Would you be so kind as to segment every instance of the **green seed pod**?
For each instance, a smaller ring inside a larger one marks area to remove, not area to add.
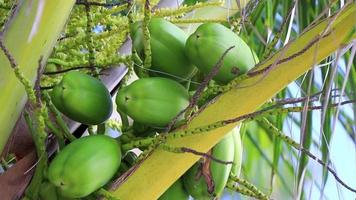
[[[191,64],[188,58],[186,57],[184,49],[185,43],[188,37],[185,32],[175,25],[166,20],[159,18],[152,18],[150,22],[148,27],[150,34],[150,40],[152,56],[152,65],[151,69],[162,72],[164,73],[149,72],[151,76],[162,76],[179,80],[172,77],[175,76],[182,78],[189,78],[192,74],[195,67]],[[131,34],[133,42],[134,47],[140,56],[143,61],[144,54],[143,37],[142,27],[142,22],[136,22],[131,28]],[[162,73],[173,75],[173,76],[169,76]]]
[[[167,125],[175,116],[189,104],[189,95],[183,86],[173,80],[159,77],[153,77],[149,78],[144,78],[136,80],[131,84],[119,90],[116,99],[117,109],[131,117],[135,121],[152,126],[162,127]]]
[[[258,59],[246,43],[238,36],[233,32],[221,24],[215,23],[206,23],[199,26],[195,32],[188,38],[185,48],[186,54],[194,65],[195,64],[200,70],[206,74],[208,74],[216,64],[226,50],[234,45],[234,48],[229,51],[224,58],[223,63],[217,75],[212,79],[224,84],[230,81],[239,75],[246,73],[249,70],[258,62]]]
[[[185,188],[191,196],[198,200],[212,199],[221,195],[224,189],[230,174],[232,168],[231,164],[225,164],[219,163],[212,160],[206,159],[202,162],[199,162],[194,164],[183,176],[183,182]],[[216,145],[212,148],[211,153],[213,157],[223,161],[233,161],[234,157],[234,142],[232,134],[228,134]]]
[[[185,190],[181,179],[178,179],[175,183],[166,190],[164,194],[162,194],[159,198],[159,200],[187,200],[189,199],[189,195]]]
[[[50,164],[48,171],[48,180],[58,188],[58,190],[63,196],[71,198],[80,198],[88,195],[103,186],[109,181],[119,168],[121,160],[121,151],[119,145],[116,140],[104,135],[94,135],[81,138],[74,141],[68,145],[61,151],[58,154]]]
[[[102,83],[97,79],[89,75],[77,71],[73,71],[68,73],[64,76],[59,84],[55,86],[51,94],[52,100],[57,109],[70,118],[74,120],[85,124],[92,125],[96,125],[102,123],[110,117],[113,108],[110,93]]]
[[[242,159],[243,148],[239,131],[240,131],[240,126],[236,126],[232,131],[233,138],[234,142],[234,158],[231,171],[231,174],[238,177],[240,174],[241,169]]]

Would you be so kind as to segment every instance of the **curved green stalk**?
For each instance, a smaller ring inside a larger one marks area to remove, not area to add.
[[[49,1],[39,0],[26,1],[19,1],[16,9],[16,13],[12,15],[10,21],[6,26],[2,37],[5,45],[11,54],[15,59],[19,67],[27,79],[31,80],[33,84],[36,79],[36,74],[40,59],[43,63],[47,59],[64,25],[75,2],[74,0]],[[1,105],[7,105],[2,107],[0,114],[1,129],[0,130],[0,152],[2,151],[13,128],[27,100],[24,88],[15,76],[6,57],[1,50],[0,55],[0,86],[1,90],[0,101]]]

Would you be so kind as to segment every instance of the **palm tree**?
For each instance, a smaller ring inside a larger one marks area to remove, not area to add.
[[[39,185],[43,178],[48,161],[44,146],[53,151],[57,146],[45,143],[47,132],[55,135],[60,147],[66,140],[75,140],[71,134],[81,135],[88,127],[61,117],[44,92],[41,99],[38,91],[46,91],[54,86],[66,72],[76,69],[100,77],[113,94],[132,77],[135,54],[130,55],[129,24],[142,19],[147,23],[152,16],[165,17],[190,34],[201,22],[216,22],[223,23],[241,37],[257,55],[260,61],[247,75],[243,75],[224,86],[214,85],[212,81],[203,93],[195,93],[198,98],[206,94],[218,96],[179,129],[173,130],[173,135],[184,133],[184,137],[168,138],[164,148],[151,143],[141,162],[115,181],[109,188],[111,192],[100,190],[96,194],[112,198],[129,199],[156,199],[201,157],[197,154],[208,151],[235,126],[239,125],[244,151],[240,178],[233,177],[229,179],[224,197],[242,198],[246,195],[259,199],[350,199],[355,196],[355,165],[356,161],[355,104],[356,71],[355,64],[355,29],[356,7],[354,1],[298,0],[279,1],[275,0],[225,1],[209,1],[184,5],[179,1],[88,1],[65,0],[58,2],[38,0],[24,1],[0,0],[0,24],[3,28],[0,37],[1,50],[0,57],[0,102],[4,105],[0,113],[0,149],[2,153],[2,165],[5,170],[0,176],[0,184],[6,186],[0,190],[8,199],[22,194],[27,184],[26,198],[38,199]],[[127,125],[126,120],[119,121],[109,120],[104,127],[124,131]],[[29,154],[19,147],[31,143],[31,139],[20,137],[18,132],[32,133],[34,144]],[[35,164],[36,168],[30,185],[31,172],[26,177],[21,175]],[[148,49],[141,65],[150,66]],[[21,176],[24,182],[15,185],[8,184]],[[97,127],[89,127],[90,134]],[[21,126],[27,122],[34,126]],[[122,120],[127,118],[120,112]],[[166,149],[174,149],[175,154]],[[200,84],[203,90],[207,85]],[[12,161],[15,155],[17,162]],[[34,155],[35,148],[38,159]],[[162,8],[169,5],[170,9]],[[49,118],[46,113],[52,113]]]

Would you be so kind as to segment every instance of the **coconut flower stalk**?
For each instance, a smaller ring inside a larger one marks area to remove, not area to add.
[[[46,60],[50,54],[68,18],[75,1],[73,0],[50,1],[46,0],[25,0],[16,2],[16,8],[12,14],[3,31],[1,36],[4,44],[10,53],[15,59],[18,66],[24,74],[26,78],[34,83],[37,76],[37,69],[42,65],[46,63]],[[24,87],[16,77],[12,69],[8,60],[2,51],[0,51],[0,86],[1,90],[0,101],[1,105],[5,105],[1,108],[0,117],[0,122],[1,126],[0,133],[0,151],[1,153],[21,113],[27,100],[27,98]]]

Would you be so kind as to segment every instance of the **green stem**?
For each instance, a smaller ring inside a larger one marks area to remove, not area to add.
[[[135,67],[136,70],[136,74],[139,78],[143,78],[147,76],[147,72],[146,72],[144,67],[143,66],[143,62],[135,50],[133,48],[132,55],[133,64],[137,66],[138,67]]]
[[[228,21],[225,19],[214,19],[198,18],[193,19],[177,18],[173,18],[169,20],[171,22],[177,24],[184,24],[201,23],[225,23]]]
[[[159,136],[164,139],[168,138],[182,137],[190,135],[206,133],[215,129],[220,128],[227,125],[245,120],[245,121],[259,119],[266,117],[271,116],[290,113],[291,112],[302,112],[305,108],[303,107],[290,107],[286,108],[282,108],[266,109],[243,115],[242,115],[238,117],[226,120],[219,121],[206,125],[195,128],[182,131],[178,131],[170,134],[166,136]],[[343,105],[353,103],[356,101],[354,100],[348,100],[350,101],[346,101],[339,103],[331,104],[330,107],[334,107],[338,105]],[[310,106],[306,108],[309,110],[318,110],[322,109],[322,106]]]
[[[151,8],[149,0],[145,0],[144,13],[144,17],[142,27],[143,32],[144,56],[145,56],[144,63],[144,68],[148,69],[151,67],[152,59],[150,39],[149,25],[151,18]]]
[[[255,194],[258,199],[268,200],[269,198],[268,196],[261,191],[255,186],[251,183],[246,180],[242,179],[239,178],[234,176],[230,176],[229,179],[230,180],[240,184],[241,185],[245,187],[249,190]]]
[[[93,21],[92,16],[90,12],[91,10],[90,5],[85,5],[86,21],[87,19],[86,28],[86,43],[88,48],[89,54],[88,60],[90,68],[91,67],[93,67],[95,62],[95,52],[93,34],[93,30],[92,32],[93,26]],[[95,68],[92,68],[92,70],[93,76],[98,78],[99,73],[99,69]]]
[[[47,107],[43,107],[44,111],[45,112],[42,112],[43,117],[45,122],[45,125],[50,129],[57,139],[57,140],[59,144],[59,148],[62,149],[65,145],[64,137],[61,131],[54,125],[50,119],[48,114],[48,110]]]
[[[206,91],[204,91],[204,92],[200,98],[199,102],[206,102],[210,97],[215,96],[219,94],[224,93],[231,90],[235,88],[243,81],[249,77],[246,73],[245,75],[241,75],[237,77],[231,81],[227,84],[222,86],[219,85],[215,85],[208,87]]]
[[[50,129],[55,136],[59,144],[59,148],[62,149],[65,145],[65,143],[63,135],[61,131],[48,119],[46,119],[45,122],[46,122],[46,126]]]
[[[126,64],[131,60],[131,56],[113,56],[115,57],[110,57],[103,59],[97,60],[96,59],[93,67],[90,67],[89,61],[85,60],[79,60],[67,61],[57,58],[52,58],[48,59],[48,64],[55,64],[60,65],[66,68],[79,68],[77,69],[84,68],[90,68],[88,69],[95,68],[106,69],[119,64]],[[68,70],[68,69],[59,72],[47,73],[45,74],[55,74],[64,72]]]
[[[252,197],[256,199],[259,199],[253,192],[245,188],[238,187],[235,182],[229,180],[226,185],[226,189],[227,188],[231,190],[239,193],[246,196]]]
[[[137,141],[132,141],[128,143],[122,145],[121,147],[123,152],[125,152],[134,148],[146,148],[154,144],[154,140],[155,142],[156,138],[143,138],[145,139],[135,140]]]
[[[120,199],[116,197],[111,193],[108,191],[102,188],[101,188],[97,191],[96,192],[97,195],[106,198],[104,199],[113,200],[120,200]]]
[[[124,10],[128,7],[128,4],[127,3],[117,6],[113,7],[110,9],[105,10],[103,13],[103,16],[100,17],[105,17],[104,15],[112,15],[120,12]]]
[[[0,34],[0,48],[3,52],[7,58],[10,63],[15,75],[18,80],[22,85],[24,88],[30,103],[35,104],[36,104],[36,96],[32,86],[30,82],[24,75],[19,68],[17,63],[15,59],[9,51],[5,46],[2,36]]]
[[[36,122],[34,123],[27,112],[25,112],[24,116],[29,128],[33,138],[35,144],[38,160],[36,167],[35,172],[30,184],[25,192],[25,196],[31,200],[35,200],[39,199],[39,193],[41,184],[44,177],[44,174],[47,169],[48,156],[46,150],[45,141],[46,139],[45,124],[43,116],[41,118],[41,110],[37,109],[34,113],[36,116]],[[44,110],[46,109],[41,109]]]
[[[292,14],[293,9],[295,5],[294,2],[289,9],[287,13],[287,15],[284,19],[280,28],[279,31],[276,32],[274,38],[272,40],[268,45],[265,50],[263,56],[262,55],[263,60],[269,57],[273,50],[274,50],[275,46],[280,39],[284,33],[286,26],[287,28],[288,23],[287,23]]]
[[[124,133],[124,131],[128,130],[129,126],[130,126],[129,123],[128,116],[124,113],[118,110],[119,111],[117,111],[120,116],[121,122],[122,122],[121,127],[121,129]]]
[[[196,9],[211,6],[221,6],[223,1],[216,1],[210,2],[210,1],[208,2],[200,2],[190,6],[183,5],[176,9],[168,9],[164,8],[158,9],[154,11],[154,16],[159,17],[163,17],[170,16],[170,17],[174,16],[178,16],[192,11]]]
[[[63,119],[60,112],[57,109],[51,101],[50,97],[48,93],[49,92],[43,91],[43,96],[45,100],[50,111],[54,113],[56,121],[64,133],[64,136],[69,140],[72,142],[73,141],[76,139],[70,132],[70,131],[67,125]]]
[[[293,140],[293,139],[286,135],[281,131],[277,128],[265,118],[258,120],[260,121],[262,126],[266,126],[264,127],[269,129],[275,136],[280,138],[285,142],[296,149],[304,153],[310,158],[314,160],[327,169],[334,177],[336,181],[349,190],[355,193],[356,193],[356,189],[348,185],[342,180],[338,177],[337,173],[327,164],[318,158],[307,149],[303,147],[298,143]]]
[[[300,143],[295,142],[293,139],[288,136],[284,134],[270,122],[265,118],[260,118],[262,119],[256,119],[261,123],[259,124],[267,130],[270,130],[272,134],[279,138],[291,146],[297,149],[298,150],[302,148],[299,144]]]
[[[1,158],[0,167],[2,167],[6,170],[5,171],[9,168],[8,162],[3,158]]]

